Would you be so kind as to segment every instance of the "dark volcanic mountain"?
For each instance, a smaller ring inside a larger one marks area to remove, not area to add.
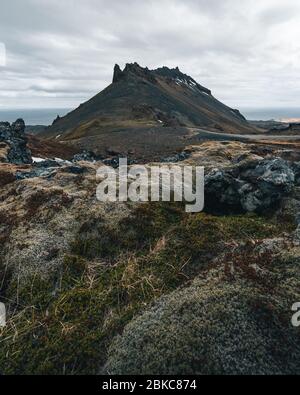
[[[101,151],[105,147],[113,147],[118,150],[125,148],[138,149],[150,139],[153,144],[153,139],[159,144],[167,145],[167,139],[173,148],[172,136],[184,137],[191,128],[202,128],[233,133],[253,133],[253,129],[239,112],[228,107],[220,102],[212,96],[211,91],[197,83],[194,79],[183,73],[177,68],[171,69],[164,67],[154,70],[140,67],[137,63],[126,65],[123,72],[118,65],[115,66],[112,84],[94,97],[64,117],[56,119],[53,124],[46,131],[44,136],[71,143],[81,147]]]

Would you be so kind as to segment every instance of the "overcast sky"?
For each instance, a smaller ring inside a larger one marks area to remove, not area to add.
[[[300,103],[300,0],[254,0],[250,1],[232,0],[68,0],[1,0],[0,11],[0,44],[0,74],[0,108],[75,107],[104,88],[111,82],[113,66],[117,62],[123,67],[125,63],[136,61],[143,66],[153,68],[164,65],[179,68],[213,91],[213,95],[232,107],[288,107],[297,107]],[[6,49],[6,65],[3,64],[4,45]]]

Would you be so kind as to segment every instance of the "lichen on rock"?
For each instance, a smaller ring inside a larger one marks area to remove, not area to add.
[[[0,141],[2,144],[6,144],[8,148],[6,157],[2,159],[5,163],[6,162],[17,164],[28,164],[32,163],[32,159],[30,150],[27,146],[27,138],[25,134],[25,123],[23,119],[19,119],[10,125],[8,122],[0,122]]]

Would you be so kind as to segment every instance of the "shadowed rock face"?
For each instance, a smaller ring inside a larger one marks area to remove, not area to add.
[[[23,119],[19,119],[11,125],[7,122],[0,122],[0,142],[2,145],[7,147],[6,153],[6,157],[2,158],[2,161],[17,164],[30,164],[32,161],[31,153],[27,145],[27,138],[25,134],[25,123]]]
[[[116,64],[114,68],[113,84],[114,83],[115,83],[123,79],[124,78],[124,74],[120,68],[119,65]]]
[[[163,127],[171,127],[175,129],[181,127],[205,127],[231,133],[253,133],[253,129],[239,112],[228,107],[214,98],[210,90],[197,83],[194,79],[183,73],[177,68],[171,69],[164,67],[153,70],[140,67],[137,63],[127,64],[123,71],[117,64],[114,69],[113,83],[93,98],[81,105],[75,110],[58,120],[45,131],[44,136],[70,142],[81,141],[82,148],[90,150],[99,146],[109,145],[112,138],[116,138],[116,132],[125,133],[130,139],[134,134],[137,141],[141,132],[155,128],[163,132]],[[93,143],[95,147],[88,146],[88,137],[93,137]],[[127,138],[122,135],[120,143],[126,146]],[[139,142],[134,140],[130,145],[134,148]],[[174,130],[174,139],[179,139]],[[161,141],[157,140],[157,146],[161,145]],[[149,143],[145,138],[145,144]],[[156,148],[151,147],[152,152]],[[108,135],[103,139],[104,134]]]
[[[291,191],[295,184],[295,166],[288,162],[280,158],[269,158],[260,160],[246,161],[242,162],[231,168],[227,169],[214,169],[206,176],[205,183],[205,187],[207,206],[208,211],[221,212],[263,212],[267,210],[275,209],[282,199]]]

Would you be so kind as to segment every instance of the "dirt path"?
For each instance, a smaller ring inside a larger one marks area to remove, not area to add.
[[[276,142],[300,142],[300,136],[282,135],[257,134],[249,135],[232,134],[213,132],[202,129],[193,128],[192,131],[197,133],[196,137],[200,139],[207,139],[220,141],[221,140],[235,141],[233,140],[249,142],[249,141],[254,142],[265,142],[269,141]]]

